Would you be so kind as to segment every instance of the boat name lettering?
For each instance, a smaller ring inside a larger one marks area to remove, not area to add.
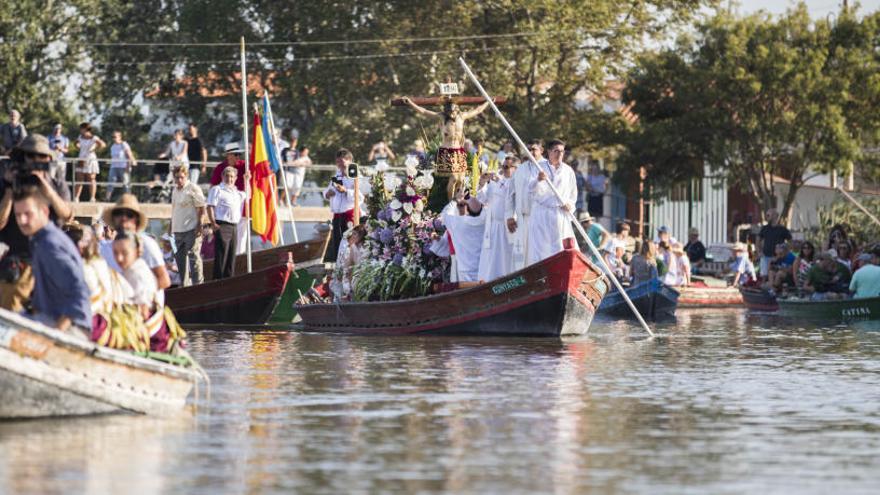
[[[42,358],[51,346],[51,341],[42,337],[34,335],[30,335],[26,333],[19,332],[10,340],[9,348],[17,353],[37,359]]]
[[[517,277],[509,280],[499,284],[492,287],[492,291],[495,295],[499,295],[509,291],[526,284],[526,280],[522,275]]]
[[[842,309],[842,316],[866,316],[871,315],[870,308],[866,307],[856,307],[854,308],[848,308]]]

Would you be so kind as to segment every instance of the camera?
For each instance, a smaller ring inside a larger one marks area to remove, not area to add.
[[[343,183],[342,179],[334,176],[334,177],[331,178],[331,183],[339,185],[342,185]]]
[[[348,166],[348,176],[354,178],[358,177],[358,167],[359,167],[357,163],[350,163]]]
[[[40,185],[40,180],[33,173],[37,171],[49,171],[51,166],[51,162],[13,161],[10,166],[13,176],[13,187],[17,189],[24,186],[36,186]]]

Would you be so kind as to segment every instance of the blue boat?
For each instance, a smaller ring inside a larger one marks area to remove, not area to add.
[[[652,279],[626,289],[626,293],[644,318],[655,319],[674,316],[675,311],[680,293],[675,289],[664,284],[658,279]],[[634,317],[633,313],[619,292],[613,291],[608,293],[602,301],[597,313],[617,317]]]

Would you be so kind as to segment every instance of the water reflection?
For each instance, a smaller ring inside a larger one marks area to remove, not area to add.
[[[880,332],[868,325],[829,326],[769,320],[735,310],[718,312],[683,311],[673,320],[657,324],[658,339],[646,340],[634,323],[598,319],[589,337],[572,340],[350,337],[289,333],[193,333],[192,350],[213,377],[213,401],[189,421],[166,422],[134,417],[0,424],[0,491],[15,493],[121,493],[131,482],[151,493],[286,492],[577,492],[682,493],[682,487],[709,493],[768,491],[826,492],[832,489],[871,490],[880,460],[880,417],[876,405],[880,396]]]

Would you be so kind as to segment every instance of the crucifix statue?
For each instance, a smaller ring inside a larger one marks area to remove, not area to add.
[[[438,121],[442,142],[437,152],[434,165],[435,184],[442,187],[442,181],[446,178],[447,201],[452,199],[456,190],[463,186],[468,173],[467,152],[464,148],[464,122],[482,113],[489,105],[482,97],[452,96],[458,93],[457,83],[440,84],[442,97],[402,97],[391,101],[392,106],[408,106],[421,114],[433,117]],[[464,113],[459,107],[466,105],[480,105]],[[442,111],[431,111],[424,106],[442,106]],[[503,104],[507,98],[494,97],[495,104]]]

